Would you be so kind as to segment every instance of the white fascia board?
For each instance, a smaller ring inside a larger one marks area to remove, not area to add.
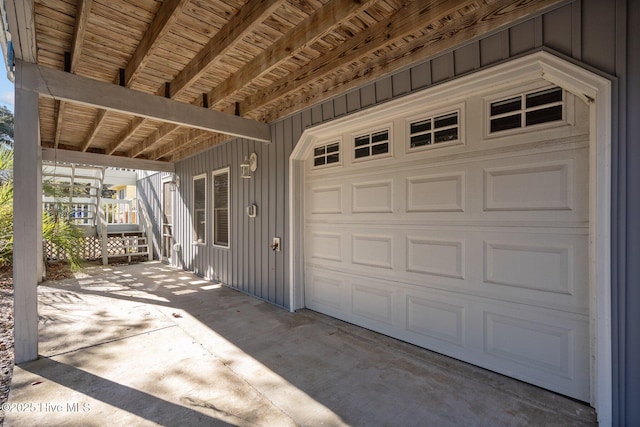
[[[28,62],[22,62],[22,70],[21,89],[38,93],[41,96],[123,113],[188,127],[240,137],[267,143],[271,142],[269,125],[253,120],[220,112],[197,106],[107,83],[62,71],[52,69]]]

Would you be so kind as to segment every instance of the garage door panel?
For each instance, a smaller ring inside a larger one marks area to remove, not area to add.
[[[572,210],[575,197],[573,185],[573,162],[568,159],[560,162],[550,162],[495,168],[488,168],[484,170],[485,195],[484,199],[485,211],[503,210],[512,211],[545,210]]]
[[[451,304],[443,302],[408,294],[406,297],[407,330],[414,333],[444,341],[462,347],[465,345],[465,307],[457,304]]]
[[[315,308],[321,310],[332,310],[338,313],[343,312],[348,306],[349,298],[345,299],[346,294],[345,289],[346,285],[344,279],[339,275],[329,275],[308,268],[306,280],[305,295],[306,305],[311,308]]]
[[[329,186],[319,186],[310,188],[310,190],[306,192],[307,196],[306,204],[308,213],[313,215],[322,214],[343,214],[343,189],[341,185],[331,185]]]
[[[440,289],[417,288],[402,284],[392,284],[380,278],[364,279],[361,275],[322,271],[312,267],[307,267],[307,274],[312,276],[307,281],[307,307],[362,326],[459,359],[495,371],[581,399],[588,399],[588,378],[583,373],[588,371],[589,356],[588,339],[588,316],[453,292]]]
[[[352,213],[393,213],[393,179],[381,181],[365,181],[352,184],[352,189],[351,193],[352,197]]]
[[[351,263],[357,265],[387,269],[393,269],[393,257],[394,251],[392,235],[355,233],[351,235],[352,251]]]
[[[398,227],[385,233],[378,229],[356,224],[339,226],[315,225],[307,228],[307,265],[374,278],[384,278],[391,283],[403,283],[421,288],[440,289],[542,307],[565,310],[575,313],[588,313],[588,230],[574,229],[506,231],[502,228],[467,227],[462,229],[421,230],[410,226]]]
[[[411,176],[406,178],[406,212],[413,213],[448,212],[465,212],[465,173],[461,171],[452,173],[417,176]]]
[[[369,283],[366,284],[360,281],[354,281],[351,286],[352,296],[352,314],[357,317],[363,318],[367,322],[381,322],[389,325],[393,325],[394,306],[393,301],[393,292],[389,286],[379,287],[374,287]]]
[[[317,260],[321,260],[342,263],[344,256],[344,241],[343,234],[334,232],[324,231],[314,231],[309,234],[309,241],[307,245],[307,253],[310,258]]]
[[[464,240],[423,238],[407,236],[406,259],[406,271],[411,272],[431,275],[449,277],[457,279],[464,279],[465,275],[465,259]]]

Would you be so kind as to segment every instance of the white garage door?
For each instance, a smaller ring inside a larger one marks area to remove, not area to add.
[[[388,120],[368,123],[364,115],[360,128],[348,129],[317,143],[305,163],[305,307],[582,400],[589,401],[590,357],[589,318],[589,151],[586,106],[561,89],[538,84],[491,94],[476,94],[448,104],[394,117],[391,110]]]

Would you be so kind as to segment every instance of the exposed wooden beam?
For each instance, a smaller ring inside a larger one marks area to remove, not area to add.
[[[212,147],[223,143],[231,139],[228,135],[214,135],[207,138],[198,138],[190,140],[188,144],[181,145],[179,150],[175,150],[171,157],[171,161],[176,162]]]
[[[167,0],[163,2],[150,25],[148,30],[134,52],[125,69],[125,86],[130,87],[142,70],[155,50],[159,43],[169,30],[171,26],[177,19],[188,0]],[[90,147],[99,131],[106,116],[101,109],[98,114],[92,126],[91,130],[83,143],[84,151]],[[113,149],[112,153],[126,141],[118,139],[109,147]],[[114,78],[114,84],[121,84],[119,73]],[[138,130],[139,126],[132,131]],[[127,137],[133,133],[129,133]]]
[[[185,126],[266,142],[270,142],[270,129],[267,124],[187,104],[76,75],[28,63],[22,63],[22,70],[24,77],[22,81],[22,89],[38,93],[43,97],[65,100],[83,105],[111,110]]]
[[[208,98],[211,106],[215,106],[247,85],[255,79],[268,72],[281,62],[289,57],[294,53],[312,44],[325,33],[337,25],[350,19],[373,4],[372,0],[359,2],[351,0],[332,0],[292,29],[261,53],[255,57],[240,70],[232,75],[209,92]]]
[[[188,0],[165,0],[160,7],[143,38],[138,45],[132,57],[129,61],[125,69],[125,86],[130,87],[132,83],[137,77],[143,69],[152,55],[159,42],[169,30],[178,18],[184,7],[188,2]]]
[[[168,86],[170,99],[177,97],[201,76],[205,73],[210,66],[236,46],[245,36],[251,32],[253,27],[265,19],[283,4],[284,0],[250,0],[224,25],[196,55]],[[161,139],[146,138],[139,146],[133,148],[131,152],[135,157],[161,143]],[[165,86],[159,88],[156,94],[161,96],[165,91]],[[177,130],[165,127],[164,133]]]
[[[84,42],[84,38],[93,0],[78,0],[74,32],[72,42],[72,47],[70,55],[70,67],[69,72],[74,73],[76,71]],[[64,114],[67,104],[63,101],[57,101],[58,106],[56,114],[56,129],[54,139],[54,147],[57,148],[59,144],[64,120]],[[83,144],[83,151],[85,151],[89,144]]]
[[[524,2],[515,2],[508,0],[498,0],[480,9],[472,0],[461,3],[440,0],[428,3],[417,1],[407,4],[394,15],[362,32],[321,57],[311,61],[305,66],[256,93],[241,103],[241,113],[245,114],[269,104],[278,103],[274,113],[264,119],[270,120],[283,116],[313,103],[317,103],[350,89],[382,76],[395,69],[423,60],[488,32],[497,30],[501,27],[553,5],[562,0],[535,0]],[[372,54],[383,47],[396,42],[423,27],[426,35],[402,44],[374,61],[364,61],[360,67],[349,74],[348,79],[328,80],[322,88],[315,87],[301,99],[289,99],[284,102],[283,98],[298,89]],[[440,26],[433,26],[433,22],[438,22]]]
[[[132,121],[125,130],[120,133],[117,137],[108,147],[105,154],[112,154],[116,151],[125,143],[127,139],[137,131],[144,123],[145,119],[138,117],[134,117]]]
[[[168,138],[175,135],[176,132],[180,130],[180,127],[172,124],[168,124],[164,123],[143,141],[131,150],[129,152],[129,157],[137,157],[147,151],[153,146]]]
[[[375,0],[359,2],[351,0],[332,0],[289,31],[283,36],[209,93],[207,98],[210,102],[210,107],[213,107],[238,91],[255,79],[268,72],[281,62],[288,58],[294,53],[312,44],[328,31],[337,25],[350,19],[373,4]],[[161,148],[158,153],[154,153],[153,158],[163,157],[181,148],[174,146],[169,153]],[[192,144],[192,140],[183,140],[182,145]],[[199,138],[202,136],[196,133],[195,138]]]
[[[184,69],[171,81],[170,92],[170,97],[174,99],[206,72],[210,65],[230,51],[247,35],[253,30],[255,26],[263,21],[283,4],[285,0],[249,0],[228,22],[224,27],[213,36],[204,48],[200,50]]]
[[[214,134],[196,129],[190,129],[189,131],[169,143],[164,145],[153,152],[150,157],[155,160],[157,160],[169,156],[182,149],[188,144],[195,144],[202,140],[215,137]]]
[[[157,161],[142,159],[133,159],[121,156],[114,156],[76,151],[47,148],[42,148],[42,160],[84,164],[89,164],[97,166],[101,166],[123,168],[139,170],[146,170],[168,172],[174,172],[175,168],[172,162]]]
[[[97,135],[102,127],[107,111],[104,109],[98,109],[97,115],[92,124],[92,126],[89,132],[89,135]],[[81,151],[87,151],[93,139],[94,138],[86,138],[81,147]],[[57,148],[58,146],[56,143],[55,147]],[[63,102],[65,101],[60,101]]]
[[[79,61],[84,42],[87,25],[89,18],[93,0],[79,0],[77,6],[76,19],[72,43],[70,72],[75,74]]]
[[[55,119],[56,123],[54,139],[54,147],[57,148],[60,142],[60,137],[61,137],[64,118],[64,111],[66,107],[66,103],[63,101],[56,101],[56,117]]]

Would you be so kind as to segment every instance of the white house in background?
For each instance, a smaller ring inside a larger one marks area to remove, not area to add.
[[[4,39],[16,85],[16,178],[22,194],[39,194],[41,161],[59,161],[153,171],[139,174],[136,193],[152,220],[153,243],[160,259],[292,311],[306,307],[592,404],[602,425],[634,425],[640,423],[640,317],[640,270],[634,261],[640,254],[640,194],[634,189],[640,174],[633,161],[640,155],[640,85],[640,41],[632,30],[640,25],[640,3],[627,0],[580,0],[404,2],[335,0],[321,4],[280,0],[257,2],[119,0],[70,3],[32,0],[7,2],[2,7]],[[20,363],[37,357],[37,267],[21,261],[39,248],[38,199],[26,197],[16,204],[16,360]]]

